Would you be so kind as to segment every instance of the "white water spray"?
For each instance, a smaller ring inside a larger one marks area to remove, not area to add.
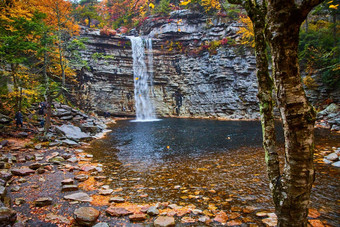
[[[145,42],[148,49],[148,62],[150,74],[148,70],[145,60],[145,53],[144,40],[140,37],[127,37],[131,40],[132,48],[133,63],[134,79],[134,93],[135,99],[136,117],[136,121],[140,122],[143,121],[153,121],[157,120],[154,109],[152,101],[150,97],[151,91],[149,84],[152,85],[153,66],[152,45],[152,39],[146,39]]]

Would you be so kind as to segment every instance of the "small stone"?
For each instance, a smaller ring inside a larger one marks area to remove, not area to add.
[[[100,173],[104,171],[103,170],[102,167],[96,167],[95,170]]]
[[[338,160],[338,155],[336,153],[332,153],[330,154],[325,157],[327,160],[334,161]]]
[[[60,163],[65,161],[65,159],[64,158],[60,156],[55,156],[57,157],[54,157],[48,160],[48,162],[55,164],[60,164]]]
[[[38,198],[35,202],[35,206],[39,207],[48,206],[46,205],[51,205],[52,203],[52,198],[48,197],[40,197],[42,198]]]
[[[42,174],[46,172],[45,168],[41,167],[36,170],[36,171],[38,174]]]
[[[88,172],[92,171],[96,169],[96,167],[91,165],[84,165],[86,166],[82,166],[81,169],[83,171]]]
[[[201,222],[205,223],[211,220],[208,216],[203,216],[199,218],[198,221]]]
[[[5,186],[6,184],[6,182],[2,179],[0,179],[0,186]]]
[[[150,207],[147,211],[147,214],[151,216],[155,216],[159,214],[159,210],[154,206]]]
[[[118,203],[122,203],[125,202],[125,199],[121,197],[113,197],[109,199],[110,204],[112,202]]]
[[[256,216],[261,217],[267,217],[268,216],[268,212],[262,211],[261,212],[257,212],[256,215]]]
[[[106,209],[107,214],[108,214],[115,217],[123,216],[132,214],[133,212],[130,211],[124,208],[116,207],[110,207]]]
[[[220,222],[220,223],[224,225],[224,223],[225,225],[228,219],[228,218],[227,214],[223,211],[219,211],[221,212],[217,213],[216,218],[215,216],[214,221]]]
[[[14,185],[11,189],[11,192],[18,192],[20,189],[20,187],[16,185],[15,187]]]
[[[80,182],[86,181],[89,177],[89,176],[84,174],[80,174],[74,177],[74,179],[78,180]]]
[[[78,186],[76,185],[63,185],[62,188],[62,192],[73,191],[77,191],[78,190]]]
[[[65,198],[63,199],[72,200],[84,202],[91,202],[92,200],[92,198],[88,195],[86,193],[80,192],[78,193],[71,194],[63,197]]]
[[[328,164],[332,164],[333,162],[325,158],[323,159],[324,163]]]
[[[92,154],[88,154],[84,157],[89,158],[93,158],[93,155]]]
[[[98,181],[103,181],[107,179],[107,177],[105,176],[95,176],[94,179]]]
[[[1,226],[11,226],[16,222],[17,216],[17,212],[9,208],[5,207],[0,207],[0,220]]]
[[[101,213],[97,210],[91,207],[83,207],[76,209],[74,212],[74,216],[76,221],[79,225],[88,226],[93,226],[100,214]]]
[[[7,192],[6,187],[2,186],[0,186],[0,199],[2,200],[5,196]]]
[[[317,220],[308,220],[311,226],[314,227],[324,227],[325,226],[320,220],[316,219]]]
[[[67,179],[66,179],[62,181],[61,182],[62,185],[70,185],[74,184],[74,180],[70,178],[69,178]]]
[[[35,144],[35,149],[38,150],[42,148],[42,145],[41,144],[37,144],[36,146]]]
[[[196,222],[196,220],[190,217],[184,217],[181,219],[181,223],[186,224],[191,223],[191,224]]]
[[[175,219],[173,217],[161,216],[157,218],[154,222],[154,226],[157,227],[166,227],[175,226]]]
[[[112,189],[106,189],[102,190],[103,189],[99,190],[99,194],[102,195],[110,195],[114,192],[113,191]]]
[[[35,170],[39,169],[42,165],[39,163],[34,163],[30,165],[29,166],[30,169]]]
[[[40,161],[44,159],[44,157],[40,154],[35,154],[34,157],[35,155],[35,160],[38,161]]]
[[[25,203],[27,201],[23,198],[16,198],[14,202],[16,206],[17,205],[18,206]]]
[[[338,162],[334,162],[332,165],[332,166],[337,167],[339,167],[340,169],[340,161],[336,161]]]
[[[78,161],[77,157],[72,157],[66,160],[69,162],[74,163],[78,162]]]
[[[196,214],[201,214],[204,212],[202,210],[198,209],[194,209],[193,208],[192,213],[198,215]]]
[[[109,225],[108,224],[104,222],[99,222],[101,223],[98,223],[92,227],[109,227]]]
[[[133,214],[129,216],[130,221],[137,221],[135,222],[139,221],[143,221],[146,220],[146,215],[144,214]]]

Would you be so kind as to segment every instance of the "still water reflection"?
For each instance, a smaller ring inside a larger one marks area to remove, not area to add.
[[[213,203],[219,209],[229,210],[233,207],[239,207],[252,206],[258,209],[273,209],[269,191],[262,145],[262,133],[260,122],[254,121],[220,121],[177,119],[163,119],[162,121],[150,122],[141,122],[120,121],[113,127],[113,131],[104,139],[94,142],[89,150],[97,160],[105,165],[105,174],[112,179],[111,188],[118,189],[115,195],[120,195],[133,202],[166,202],[181,204],[193,204],[203,210]],[[312,207],[323,210],[322,218],[330,224],[337,225],[340,216],[339,212],[340,208],[338,203],[339,197],[339,170],[322,164],[317,164],[318,172],[313,190]],[[331,136],[328,132],[322,135],[319,130],[316,136],[319,149],[329,149],[333,146],[340,146],[339,136]],[[283,141],[282,130],[278,123],[277,130],[278,143],[282,153]]]

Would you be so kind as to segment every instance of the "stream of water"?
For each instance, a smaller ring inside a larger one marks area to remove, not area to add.
[[[160,121],[144,123],[125,121],[120,121],[113,127],[113,131],[104,139],[95,141],[89,151],[94,154],[94,158],[106,166],[105,174],[112,179],[112,188],[119,188],[123,190],[115,194],[124,197],[133,202],[151,203],[156,202],[166,202],[180,204],[194,204],[199,209],[206,210],[210,203],[222,210],[229,210],[235,207],[243,207],[250,206],[255,207],[259,210],[272,210],[273,206],[267,180],[264,153],[262,146],[262,135],[260,121],[222,121],[179,119],[164,119]],[[320,163],[316,163],[317,170],[315,184],[313,188],[311,207],[318,209],[321,213],[321,219],[333,226],[339,226],[340,170],[334,167]],[[335,146],[340,147],[340,136],[317,130],[316,135],[316,142],[317,152],[326,149],[330,149]],[[277,136],[281,155],[283,148],[283,139],[281,125],[277,124]],[[248,214],[256,221],[257,217],[253,214]]]

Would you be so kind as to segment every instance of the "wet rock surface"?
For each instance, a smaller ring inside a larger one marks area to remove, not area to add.
[[[76,221],[79,225],[86,226],[93,226],[100,214],[101,213],[97,210],[91,207],[83,207],[76,209],[74,212],[74,216]]]

